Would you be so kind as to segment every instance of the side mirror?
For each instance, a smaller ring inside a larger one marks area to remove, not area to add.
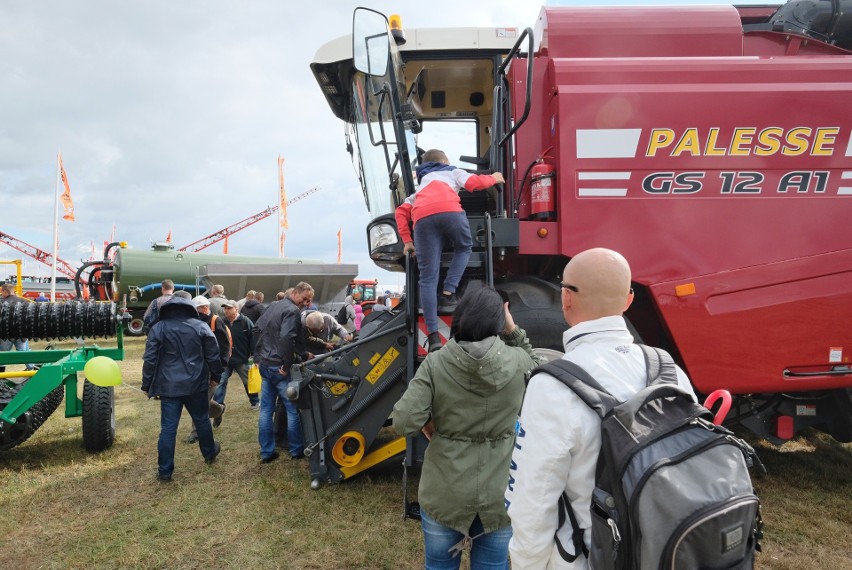
[[[353,20],[353,61],[356,69],[370,76],[384,76],[387,72],[390,53],[390,37],[387,18],[382,14],[373,10],[359,7],[354,11]]]

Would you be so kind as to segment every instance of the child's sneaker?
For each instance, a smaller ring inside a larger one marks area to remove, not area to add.
[[[458,298],[456,294],[452,292],[449,296],[443,293],[438,296],[438,312],[444,314],[452,314],[456,308],[458,303]]]
[[[433,332],[428,335],[428,353],[434,352],[438,350],[443,346],[439,332]]]

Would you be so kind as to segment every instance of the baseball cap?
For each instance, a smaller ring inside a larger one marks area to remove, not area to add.
[[[196,308],[203,306],[209,306],[210,304],[209,300],[205,297],[201,296],[197,296],[192,299],[192,301]]]
[[[232,300],[226,300],[221,303],[222,308],[223,307],[230,307],[235,308],[237,307],[237,303]]]

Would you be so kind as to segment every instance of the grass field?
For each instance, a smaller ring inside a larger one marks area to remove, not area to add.
[[[82,449],[80,418],[63,418],[64,405],[24,444],[0,455],[0,510],[5,522],[0,541],[0,569],[61,568],[298,568],[324,569],[375,568],[397,569],[422,568],[423,560],[419,523],[402,520],[401,468],[396,465],[374,470],[345,483],[310,491],[307,462],[283,458],[269,465],[259,464],[256,417],[237,378],[232,378],[223,425],[215,431],[224,448],[216,464],[205,466],[197,446],[180,442],[192,427],[186,413],[181,423],[173,483],[161,485],[155,481],[159,406],[140,393],[142,339],[130,338],[125,343],[127,354],[121,366],[126,384],[116,388],[117,435],[114,447],[94,456]],[[778,448],[761,441],[753,441],[770,474],[754,479],[763,503],[766,536],[757,567],[768,569],[852,569],[852,448],[811,432]]]

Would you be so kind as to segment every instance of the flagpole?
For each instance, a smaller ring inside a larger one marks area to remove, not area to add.
[[[57,157],[56,180],[54,196],[55,200],[54,203],[53,230],[53,254],[51,278],[51,283],[50,298],[51,302],[56,302],[56,275],[58,252],[58,211],[59,193],[60,171],[60,165],[59,163],[61,154],[58,152]]]

